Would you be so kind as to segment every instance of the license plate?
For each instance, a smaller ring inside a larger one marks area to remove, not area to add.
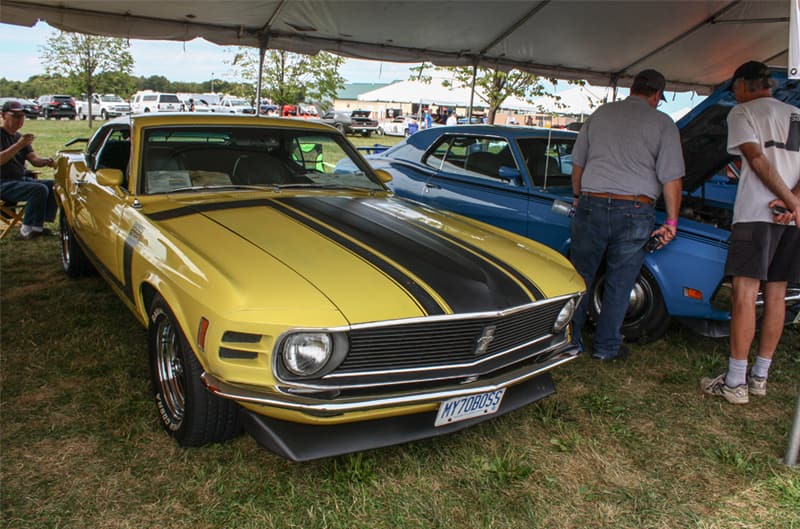
[[[493,414],[498,410],[506,388],[494,391],[480,394],[454,398],[441,403],[437,415],[434,426],[441,426],[461,421],[480,416]]]

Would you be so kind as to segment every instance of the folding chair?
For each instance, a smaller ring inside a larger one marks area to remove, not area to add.
[[[23,219],[26,202],[10,202],[0,199],[0,239],[3,239],[17,224],[21,224]]]

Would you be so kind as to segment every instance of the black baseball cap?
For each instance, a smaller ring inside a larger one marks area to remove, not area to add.
[[[770,77],[770,72],[767,65],[758,61],[748,61],[737,68],[733,75],[728,89],[733,90],[734,83],[737,79],[750,80],[764,80],[769,81]]]
[[[646,69],[637,74],[633,83],[636,86],[646,87],[661,92],[661,99],[666,101],[664,93],[666,85],[665,77],[659,72],[653,69]]]
[[[9,112],[23,112],[24,110],[22,104],[18,101],[13,100],[11,101],[7,101],[3,104],[2,109],[2,113]]]

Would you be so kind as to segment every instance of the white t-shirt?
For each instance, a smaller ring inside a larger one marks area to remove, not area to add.
[[[456,125],[458,124],[456,116],[452,114],[447,118],[446,123],[446,125],[449,126]]]
[[[790,189],[800,182],[800,108],[779,101],[771,97],[763,97],[736,105],[728,115],[728,143],[727,148],[729,153],[742,156],[742,167],[734,209],[733,223],[742,222],[773,222],[773,216],[768,204],[777,198],[764,184],[747,162],[739,148],[743,143],[758,143],[766,157]]]

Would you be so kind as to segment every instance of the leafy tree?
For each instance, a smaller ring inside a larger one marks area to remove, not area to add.
[[[545,88],[541,81],[542,78],[532,74],[516,70],[505,72],[494,68],[478,67],[475,84],[476,88],[475,98],[476,102],[482,102],[488,108],[487,123],[494,123],[496,112],[507,98],[513,96],[530,100],[533,97],[545,95]],[[444,81],[443,85],[453,87],[470,87],[472,82],[473,67],[440,68],[453,74],[453,81]]]
[[[96,90],[96,78],[100,73],[111,72],[130,74],[133,66],[133,59],[126,39],[105,37],[60,31],[49,37],[46,45],[42,50],[41,59],[50,75],[64,74],[69,80],[69,84],[75,94],[85,93],[89,99]],[[89,124],[91,127],[91,114]]]
[[[262,78],[262,96],[271,100],[276,104],[295,104],[302,101],[314,101],[325,107],[330,106],[337,93],[344,85],[344,79],[338,72],[344,62],[344,58],[322,51],[314,56],[278,50],[269,50],[265,57]],[[251,99],[255,98],[259,62],[258,51],[251,48],[238,48],[230,64],[237,70],[237,77],[245,81],[238,95]]]
[[[427,62],[423,62],[415,66],[409,68],[410,73],[409,80],[412,81],[417,81],[425,83],[430,83],[432,79],[431,73],[427,73],[430,71],[436,70],[436,67],[431,63]]]

